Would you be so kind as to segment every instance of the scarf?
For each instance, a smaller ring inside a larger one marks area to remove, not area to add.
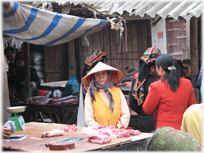
[[[93,103],[93,100],[95,100],[95,94],[94,87],[96,88],[99,93],[99,89],[104,89],[104,90],[108,95],[110,103],[112,113],[114,109],[114,100],[112,96],[112,95],[108,89],[109,88],[111,88],[113,86],[112,81],[112,79],[110,79],[107,83],[103,85],[99,85],[96,81],[94,78],[90,83],[89,88],[89,92]],[[109,73],[108,79],[111,75]]]
[[[135,83],[133,87],[132,94],[134,96],[138,103],[138,106],[142,104],[144,101],[144,82],[146,81],[148,74],[148,63],[151,62],[155,61],[158,56],[162,54],[161,53],[157,48],[153,47],[152,48],[148,48],[145,52],[144,54],[140,59],[140,69],[138,78],[137,78]]]

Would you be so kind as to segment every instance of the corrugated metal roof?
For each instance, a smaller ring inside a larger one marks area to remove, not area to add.
[[[186,20],[189,20],[194,16],[199,18],[203,11],[203,6],[202,8],[203,3],[201,0],[197,1],[178,1],[180,0],[176,1],[175,0],[171,1],[158,1],[132,0],[117,0],[119,1],[114,0],[110,1],[110,0],[79,0],[65,1],[67,0],[63,0],[59,1],[54,1],[57,3],[62,6],[73,4],[71,5],[79,5],[83,7],[87,4],[93,9],[92,11],[96,10],[108,16],[111,16],[116,14],[123,15],[126,11],[131,16],[133,15],[143,17],[147,15],[153,18],[157,15],[163,18],[166,18],[171,17],[175,19],[178,19],[178,17],[182,17]],[[47,3],[50,1],[46,1],[44,2],[32,2],[35,3]]]
[[[182,17],[186,20],[190,20],[191,17],[196,16],[194,17],[199,17],[203,11],[202,7],[203,3],[202,1],[138,1],[134,0],[118,1],[97,1],[91,0],[93,1],[85,1],[85,3],[91,5],[99,11],[104,13],[105,14],[112,14],[117,13],[122,16],[125,11],[129,13],[130,16],[134,15],[138,16],[143,17],[148,14],[151,18],[153,18],[157,15],[158,15],[163,18],[171,17],[175,19],[178,19],[178,17]]]

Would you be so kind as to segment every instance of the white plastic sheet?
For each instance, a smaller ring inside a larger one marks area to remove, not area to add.
[[[81,82],[80,88],[79,103],[78,113],[77,118],[77,126],[80,127],[86,127],[85,120],[85,112],[83,99],[82,84]]]

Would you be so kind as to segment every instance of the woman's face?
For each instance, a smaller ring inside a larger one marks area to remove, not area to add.
[[[156,64],[156,70],[159,76],[162,77],[164,74],[164,72],[161,66],[158,67]]]
[[[25,62],[21,60],[20,60],[16,61],[16,63],[17,67],[22,68],[25,64]]]
[[[94,74],[94,76],[96,81],[99,85],[103,85],[106,81],[108,77],[108,75],[106,71],[101,71]]]
[[[11,62],[15,60],[15,53],[13,54],[10,49],[6,54],[7,59]]]

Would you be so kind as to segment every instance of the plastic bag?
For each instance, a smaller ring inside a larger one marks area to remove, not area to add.
[[[77,119],[77,127],[86,127],[85,120],[85,109],[84,111],[85,107],[84,109],[83,95],[82,88],[82,84],[81,82],[80,89],[79,104],[78,112]]]
[[[12,134],[15,133],[16,127],[15,126],[15,122],[13,121],[7,121],[4,125],[4,127],[10,129],[10,131]]]
[[[66,86],[64,92],[64,96],[70,96],[68,95],[78,94],[79,92],[79,88],[80,84],[78,80],[75,75],[74,73],[73,75],[68,81],[66,84]]]

